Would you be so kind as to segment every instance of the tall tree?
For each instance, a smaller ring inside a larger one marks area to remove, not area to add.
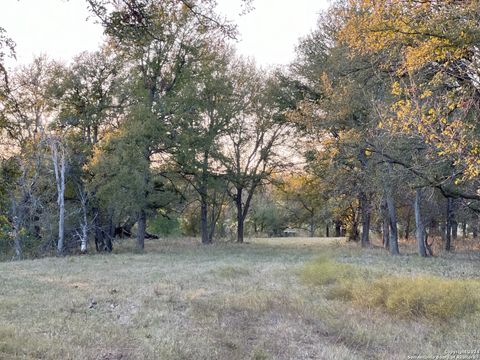
[[[237,242],[242,243],[244,239],[244,224],[249,212],[252,199],[258,187],[270,179],[272,175],[286,167],[289,162],[284,154],[290,151],[288,147],[288,138],[293,132],[292,127],[287,123],[274,94],[274,88],[279,85],[273,78],[267,79],[256,70],[254,65],[237,59],[233,64],[231,74],[234,94],[229,105],[232,109],[228,127],[227,135],[221,139],[222,149],[221,161],[225,169],[226,179],[231,186],[229,194],[235,204],[237,225]]]
[[[104,26],[111,44],[126,63],[138,81],[132,115],[140,113],[144,116],[137,118],[138,129],[136,142],[142,147],[138,152],[139,162],[148,164],[142,172],[144,189],[139,199],[139,204],[147,204],[148,189],[151,185],[150,166],[154,157],[164,152],[172,132],[167,129],[177,103],[171,102],[181,81],[184,70],[188,67],[193,68],[195,63],[202,59],[209,44],[216,43],[223,35],[233,33],[234,29],[214,13],[214,2],[187,2],[176,0],[161,1],[155,0],[89,0],[90,8],[98,17]],[[139,249],[143,249],[147,217],[147,208],[138,210],[137,219],[137,241]]]

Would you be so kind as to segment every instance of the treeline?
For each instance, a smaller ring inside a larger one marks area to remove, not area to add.
[[[428,256],[432,239],[441,237],[445,250],[451,249],[460,226],[464,236],[477,237],[480,211],[479,54],[480,26],[477,2],[339,0],[320,16],[317,29],[299,43],[296,60],[285,69],[267,72],[237,55],[230,44],[237,32],[234,26],[216,13],[214,1],[152,0],[86,0],[93,15],[104,27],[107,40],[97,52],[80,54],[67,65],[42,57],[7,74],[3,59],[14,54],[14,43],[0,30],[0,126],[2,142],[0,172],[0,251],[3,257],[18,258],[54,252],[87,251],[92,239],[97,251],[111,251],[116,236],[136,236],[138,249],[144,249],[144,239],[181,228],[185,234],[200,236],[203,244],[234,231],[236,240],[243,243],[245,232],[279,235],[288,227],[306,230],[310,235],[343,236],[369,247],[371,234],[378,232],[392,254],[399,254],[399,237],[416,235],[419,255]],[[299,170],[292,145],[302,152],[304,167]]]
[[[322,194],[334,202],[333,213],[346,228],[348,237],[367,247],[370,243],[370,229],[376,229],[383,234],[383,242],[392,254],[399,254],[398,241],[401,235],[409,236],[414,227],[420,256],[430,255],[432,238],[442,239],[444,250],[451,250],[460,223],[465,237],[478,235],[480,203],[480,124],[479,120],[480,28],[479,1],[469,1],[351,0],[335,2],[320,18],[317,29],[299,44],[297,61],[291,66],[288,81],[297,105],[288,117],[311,137],[307,171],[321,186]]]
[[[215,235],[218,220],[226,207],[235,209],[237,240],[242,243],[244,234],[243,225],[250,209],[254,192],[286,164],[282,150],[293,129],[284,116],[275,77],[258,69],[251,61],[237,57],[229,44],[235,35],[235,28],[214,12],[214,1],[93,1],[87,1],[91,11],[105,27],[107,41],[97,52],[79,54],[68,66],[41,56],[8,74],[2,65],[1,129],[2,133],[0,239],[3,253],[17,258],[51,252],[54,248],[59,255],[77,250],[85,252],[92,238],[98,251],[112,251],[114,236],[136,236],[138,248],[143,250],[145,238],[155,236],[149,233],[147,225],[151,219],[158,226],[168,227],[168,220],[175,221],[182,211],[195,220],[203,243],[210,243]],[[3,57],[8,55],[8,41],[3,44]]]

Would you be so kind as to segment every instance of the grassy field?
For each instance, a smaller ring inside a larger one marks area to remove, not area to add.
[[[413,254],[391,258],[381,249],[359,250],[356,244],[345,244],[341,239],[259,239],[243,245],[232,244],[200,245],[194,239],[148,241],[145,254],[132,254],[133,243],[126,242],[116,246],[115,254],[76,256],[0,263],[0,359],[338,359],[406,359],[415,355],[432,356],[480,349],[479,281],[480,277],[480,256],[478,252],[441,253],[434,259],[422,259]],[[395,293],[392,284],[396,287],[408,285],[406,292],[420,295],[407,298]],[[452,297],[455,303],[444,302]],[[468,358],[478,359],[480,354]]]

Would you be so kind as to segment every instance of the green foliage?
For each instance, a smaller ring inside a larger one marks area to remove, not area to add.
[[[379,308],[395,316],[407,318],[424,317],[430,319],[444,320],[461,317],[480,311],[480,282],[475,280],[460,280],[446,279],[434,276],[417,276],[413,277],[401,276],[377,276],[369,272],[363,271],[353,266],[336,262],[325,256],[306,264],[301,273],[301,278],[305,283],[316,286],[327,286],[327,299],[339,299],[352,302],[362,307],[371,308]]]
[[[9,253],[12,249],[11,242],[13,240],[11,234],[12,229],[11,225],[6,216],[0,214],[0,258],[1,258],[3,254]]]
[[[148,221],[148,225],[149,231],[156,235],[165,236],[173,236],[181,234],[180,227],[180,221],[178,217],[168,217],[164,215],[159,213]]]

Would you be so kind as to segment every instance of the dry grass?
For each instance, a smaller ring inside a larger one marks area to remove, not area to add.
[[[387,276],[379,272],[363,270],[348,264],[339,263],[326,256],[322,256],[306,265],[301,273],[302,280],[308,284],[326,287],[328,299],[339,299],[349,301],[366,308],[378,308],[386,311],[395,316],[413,318],[423,317],[434,320],[457,319],[467,315],[475,315],[480,309],[480,280],[448,279],[430,275],[400,276]]]
[[[341,268],[346,269],[345,280],[361,273],[364,278],[373,278],[376,273],[408,276],[415,274],[453,279],[465,276],[474,282],[480,275],[478,254],[465,253],[425,260],[411,255],[391,259],[381,249],[362,251],[337,239],[301,239],[254,239],[243,245],[231,244],[201,245],[193,239],[161,240],[147,242],[146,254],[131,254],[134,244],[128,240],[116,247],[115,254],[43,259],[0,264],[0,359],[293,359],[405,359],[409,354],[436,355],[449,351],[475,349],[478,345],[477,331],[480,326],[478,314],[450,319],[444,323],[427,318],[401,317],[375,307],[366,307],[331,296],[329,289],[335,276],[331,273],[314,286],[304,282],[301,274],[306,264],[325,253]]]

